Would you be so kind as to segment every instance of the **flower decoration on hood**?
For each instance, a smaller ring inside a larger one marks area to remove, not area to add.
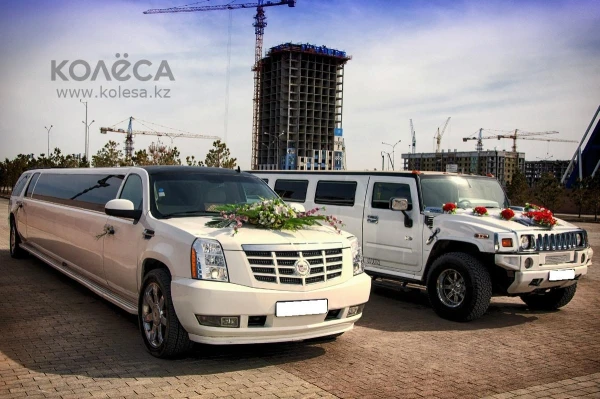
[[[318,225],[322,225],[321,221],[333,228],[339,233],[341,233],[339,227],[344,226],[341,220],[334,216],[324,215],[319,215],[316,213],[326,208],[316,208],[303,212],[298,212],[282,200],[278,198],[273,200],[262,200],[258,202],[250,204],[234,205],[224,205],[217,208],[220,213],[220,217],[206,223],[206,226],[223,228],[232,226],[234,230],[235,235],[245,222],[263,229],[282,230],[297,230],[311,226]]]
[[[454,214],[456,213],[457,205],[456,203],[445,203],[442,208],[445,214],[446,213],[450,214]]]
[[[488,215],[488,212],[486,208],[482,206],[478,206],[473,209],[473,214],[479,216],[484,216]]]
[[[515,215],[514,211],[512,209],[508,208],[504,209],[500,212],[500,218],[508,221],[513,219]]]

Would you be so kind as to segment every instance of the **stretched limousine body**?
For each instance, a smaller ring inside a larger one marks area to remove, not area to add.
[[[371,279],[363,273],[357,238],[346,232],[338,233],[331,227],[317,226],[297,231],[274,231],[245,226],[234,235],[231,228],[206,227],[206,223],[219,216],[216,207],[226,204],[240,204],[278,198],[262,180],[250,174],[221,169],[190,167],[132,167],[128,168],[35,170],[24,173],[16,184],[9,202],[10,250],[13,257],[31,254],[76,280],[109,301],[131,313],[138,314],[141,334],[148,349],[154,356],[169,357],[185,351],[192,341],[211,344],[231,344],[288,341],[338,335],[352,328],[369,296]]]

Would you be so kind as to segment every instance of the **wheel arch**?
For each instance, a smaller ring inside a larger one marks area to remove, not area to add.
[[[485,264],[484,259],[485,255],[476,244],[467,242],[454,240],[439,240],[435,243],[427,260],[422,279],[422,283],[426,285],[431,271],[432,264],[441,256],[447,253],[454,252],[460,252],[469,254],[480,260]]]
[[[151,271],[157,269],[163,269],[167,271],[170,277],[172,277],[171,271],[167,264],[162,260],[161,260],[156,257],[151,257],[151,256],[144,259],[141,265],[141,271],[140,269],[139,279],[138,290],[141,290],[142,284],[146,275]]]

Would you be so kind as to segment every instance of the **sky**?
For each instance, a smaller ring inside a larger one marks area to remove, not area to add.
[[[381,142],[395,143],[396,166],[401,166],[401,154],[410,151],[410,118],[415,125],[418,152],[432,152],[436,130],[451,116],[440,147],[445,150],[475,150],[475,141],[462,141],[484,127],[484,135],[518,130],[532,132],[559,131],[548,138],[580,141],[600,102],[600,1],[486,1],[298,0],[295,7],[266,7],[265,49],[284,42],[311,43],[345,51],[353,57],[345,67],[343,120],[348,169],[357,170],[381,168],[381,151],[392,151]],[[110,139],[123,144],[126,135],[116,133],[100,134],[100,127],[128,128],[125,121],[132,115],[134,130],[178,131],[224,138],[242,169],[250,169],[251,146],[254,46],[253,9],[144,15],[143,10],[186,5],[193,0],[111,1],[22,1],[4,1],[0,21],[0,159],[15,157],[18,153],[46,153],[50,125],[50,148],[59,147],[63,153],[85,153],[85,107],[77,97],[58,97],[66,89],[93,90],[93,97],[88,99],[88,123],[94,120],[90,127],[90,154],[94,154]],[[578,144],[572,143],[520,140],[518,150],[526,153],[526,160],[571,158]],[[84,76],[86,62],[92,71],[102,62],[109,69],[124,59],[133,65],[120,75],[131,75],[134,63],[147,60],[152,66],[140,64],[140,75],[153,75],[149,81],[107,79],[100,69],[98,78],[75,81],[68,71],[71,65],[76,79]],[[162,137],[162,144],[177,146],[182,155],[204,159],[214,140],[181,138],[172,140]],[[145,91],[154,98],[111,98],[110,89]],[[512,140],[484,140],[484,149],[511,150]],[[157,137],[136,135],[134,149],[147,148]],[[159,65],[165,60],[174,80],[164,73],[155,80]],[[194,5],[221,5],[229,1],[209,0]],[[52,81],[52,64],[61,65],[59,72]],[[155,98],[156,89],[163,98]]]

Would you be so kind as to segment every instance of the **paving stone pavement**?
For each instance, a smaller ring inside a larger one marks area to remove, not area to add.
[[[419,290],[403,290],[396,284],[375,284],[363,317],[354,330],[331,342],[312,342],[265,345],[215,346],[199,345],[184,359],[167,361],[154,358],[146,352],[137,328],[136,318],[122,311],[36,259],[12,260],[8,251],[8,230],[6,222],[1,222],[0,230],[0,398],[84,398],[88,397],[231,398],[419,398],[600,397],[600,273],[594,265],[588,277],[581,281],[575,299],[562,310],[554,312],[530,312],[518,298],[494,298],[489,312],[480,319],[469,323],[452,323],[434,315],[423,292]],[[600,225],[586,224],[596,253],[600,255]],[[7,201],[0,199],[0,218],[7,219]]]

